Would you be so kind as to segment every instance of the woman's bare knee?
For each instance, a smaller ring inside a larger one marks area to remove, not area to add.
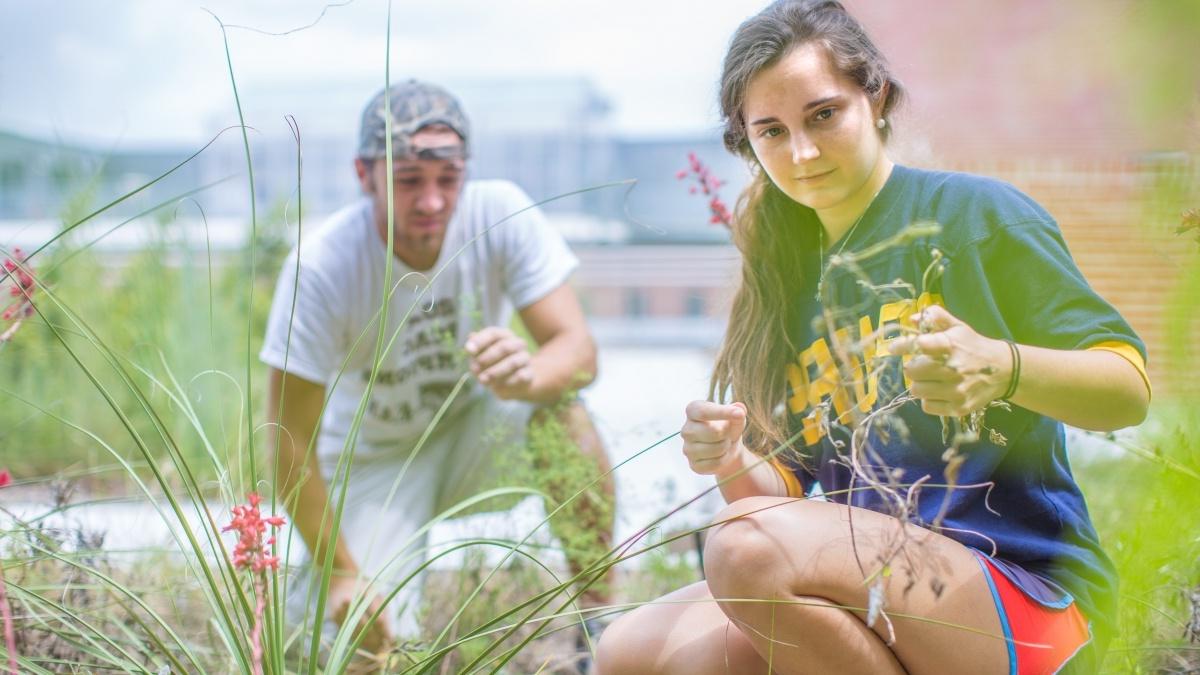
[[[811,511],[803,502],[769,497],[753,497],[735,502],[721,511],[714,520],[715,525],[709,530],[704,553],[705,574],[715,597],[768,597],[784,590],[795,591],[791,586],[795,581],[794,569],[803,535],[804,523]]]

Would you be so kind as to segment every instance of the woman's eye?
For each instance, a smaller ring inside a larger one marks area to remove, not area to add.
[[[769,127],[762,132],[762,137],[772,138],[777,136],[783,133],[782,129],[778,127]]]
[[[833,118],[835,113],[835,108],[827,108],[819,111],[814,115],[814,120],[823,122],[827,121]]]

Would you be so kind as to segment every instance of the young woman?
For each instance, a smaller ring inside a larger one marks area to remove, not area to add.
[[[713,379],[714,402],[692,402],[681,434],[692,470],[717,477],[728,505],[708,532],[704,561],[706,579],[623,616],[603,634],[597,662],[601,673],[765,673],[857,673],[1051,673],[1065,667],[1093,669],[1114,618],[1116,581],[1069,468],[1062,425],[1109,431],[1143,421],[1150,397],[1143,344],[1119,314],[1090,288],[1074,264],[1053,219],[1031,199],[1005,183],[969,175],[918,170],[894,164],[885,148],[902,88],[860,25],[832,0],[779,0],[740,26],[726,56],[720,92],[726,148],[747,158],[756,177],[738,207],[734,237],[744,257],[743,275]]]

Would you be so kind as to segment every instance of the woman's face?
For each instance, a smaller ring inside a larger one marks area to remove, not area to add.
[[[746,92],[743,112],[750,144],[760,164],[777,187],[795,201],[822,213],[850,212],[854,218],[865,209],[875,191],[868,181],[884,156],[882,140],[875,125],[877,115],[865,92],[854,82],[838,71],[822,45],[807,43],[794,48],[773,65],[761,71],[751,80]]]

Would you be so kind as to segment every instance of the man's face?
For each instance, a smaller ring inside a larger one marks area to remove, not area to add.
[[[420,270],[429,269],[436,263],[465,178],[465,161],[461,158],[463,142],[456,132],[440,124],[419,130],[411,139],[414,152],[458,150],[447,154],[461,155],[452,159],[398,158],[392,164],[393,202],[393,253],[410,267]],[[372,201],[375,224],[382,241],[387,242],[387,204],[388,166],[382,159],[366,162],[357,158],[356,168],[363,190]]]

